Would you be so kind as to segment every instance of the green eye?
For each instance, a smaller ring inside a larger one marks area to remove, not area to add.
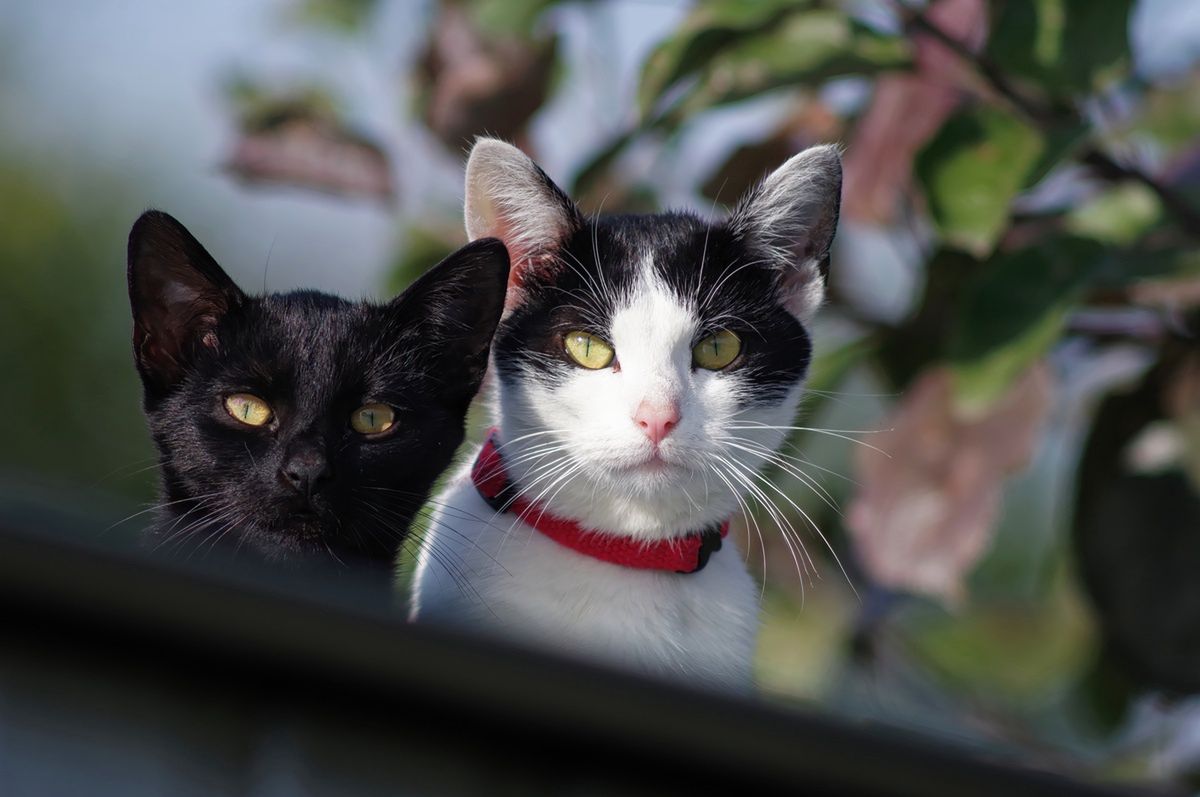
[[[576,363],[585,368],[594,370],[603,368],[609,365],[614,357],[614,350],[609,344],[597,337],[588,333],[580,331],[574,331],[567,334],[564,342],[566,351]]]
[[[224,404],[226,410],[231,417],[247,425],[256,427],[263,426],[271,420],[272,414],[271,407],[263,400],[251,394],[239,393],[226,397]]]
[[[693,360],[696,365],[707,370],[720,370],[726,367],[736,359],[741,350],[741,342],[739,337],[730,330],[720,330],[700,340],[693,348]]]
[[[394,425],[395,415],[392,408],[384,404],[372,403],[360,407],[351,414],[350,422],[353,429],[360,434],[378,434],[386,431]]]

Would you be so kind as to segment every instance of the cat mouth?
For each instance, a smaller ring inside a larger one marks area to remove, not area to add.
[[[665,458],[660,450],[656,448],[652,453],[640,462],[633,464],[630,469],[640,473],[646,473],[657,474],[672,471],[678,468],[677,464]]]
[[[331,524],[329,513],[308,500],[298,501],[289,500],[280,503],[268,517],[263,518],[258,529],[266,535],[281,541],[288,540],[299,542],[316,542],[322,538]]]

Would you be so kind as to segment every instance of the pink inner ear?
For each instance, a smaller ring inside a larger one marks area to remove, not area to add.
[[[525,291],[525,285],[536,276],[548,274],[554,259],[553,254],[543,254],[535,256],[514,256],[511,262],[507,289],[505,299],[505,312],[521,304]]]
[[[524,282],[527,269],[525,250],[517,244],[512,225],[508,223],[502,217],[495,220],[493,227],[487,233],[488,237],[498,238],[505,244],[510,260],[510,266],[504,308],[507,311],[518,305]]]
[[[506,311],[520,304],[526,284],[532,279],[549,277],[557,258],[553,251],[544,251],[542,247],[534,245],[515,233],[515,225],[501,218],[496,220],[494,228],[489,231],[490,236],[499,238],[505,245],[509,253],[510,267],[505,303]]]
[[[780,279],[780,295],[784,309],[804,322],[810,320],[824,300],[825,292],[824,280],[815,264],[811,260],[798,268],[786,272]]]

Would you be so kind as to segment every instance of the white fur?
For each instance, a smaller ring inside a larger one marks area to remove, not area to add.
[[[690,368],[691,349],[699,321],[666,290],[647,275],[625,307],[614,315],[611,332],[621,369],[578,370],[559,388],[529,377],[516,389],[500,388],[501,444],[511,478],[548,512],[578,521],[584,527],[618,533],[635,539],[658,540],[705,528],[736,513],[739,501],[710,458],[720,455],[756,471],[762,460],[722,444],[732,418],[778,427],[791,422],[800,388],[777,406],[737,413],[739,382],[735,372],[724,374]],[[510,514],[498,515],[479,497],[465,468],[438,499],[440,505],[420,554],[413,600],[413,617],[469,625],[659,675],[671,675],[705,685],[749,689],[757,630],[758,592],[737,548],[728,540],[701,572],[686,575],[636,570],[601,562],[555,543]],[[667,467],[642,468],[653,447],[631,418],[644,399],[680,402],[680,422],[659,448]],[[785,433],[774,428],[735,431],[773,450]]]

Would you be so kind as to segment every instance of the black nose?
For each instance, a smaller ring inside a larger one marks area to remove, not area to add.
[[[306,448],[290,453],[280,470],[282,480],[298,493],[306,498],[311,497],[321,483],[332,475],[328,464],[323,454],[314,448]]]

